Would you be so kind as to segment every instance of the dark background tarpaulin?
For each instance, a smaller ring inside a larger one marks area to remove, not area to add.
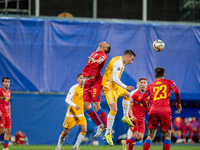
[[[34,19],[18,19],[1,17],[0,22],[0,77],[9,76],[12,82],[10,89],[13,91],[29,91],[52,92],[67,92],[77,79],[77,74],[79,74],[86,63],[91,52],[96,50],[99,42],[106,41],[111,44],[111,51],[108,56],[107,64],[112,57],[123,54],[124,50],[131,49],[137,54],[133,64],[126,66],[121,80],[126,84],[135,86],[140,77],[146,77],[150,84],[154,79],[154,69],[158,66],[163,66],[166,70],[166,79],[172,79],[180,90],[183,99],[197,99],[200,94],[200,26],[176,25],[161,24],[117,23],[78,21]],[[152,48],[152,44],[155,39],[160,39],[164,41],[166,45],[164,51],[157,53]]]

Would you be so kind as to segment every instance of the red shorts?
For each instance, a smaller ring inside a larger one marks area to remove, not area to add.
[[[135,126],[132,128],[131,126],[131,131],[135,132],[136,131],[137,131],[144,134],[145,130],[145,125],[144,118],[143,120],[137,121],[137,120],[134,122],[133,123]]]
[[[157,129],[157,128],[160,122],[160,128],[165,132],[169,130],[171,126],[172,122],[171,116],[171,112],[167,113],[160,113],[150,114],[149,116],[148,129]]]
[[[83,93],[83,101],[86,102],[100,102],[101,100],[101,93],[102,87],[101,82],[97,81],[94,79],[90,79],[86,81],[84,86]]]
[[[11,126],[11,121],[10,116],[5,116],[3,114],[0,120],[0,128],[3,128],[8,129],[9,128],[10,130]]]

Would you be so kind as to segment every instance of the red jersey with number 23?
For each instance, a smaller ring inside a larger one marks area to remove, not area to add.
[[[6,91],[3,87],[1,88],[0,89],[0,111],[2,112],[2,116],[5,115],[3,116],[8,116],[9,114],[8,109],[10,100],[11,92],[12,91],[8,90]]]
[[[150,97],[150,109],[149,114],[162,113],[171,112],[170,103],[170,101],[171,91],[174,86],[176,86],[174,82],[172,80],[164,79],[156,79],[155,81],[148,85],[145,91]]]
[[[102,64],[93,63],[89,60],[87,65],[83,68],[83,75],[84,77],[93,76],[96,78],[94,79],[102,79],[102,77],[101,72],[107,59],[107,55],[106,53],[102,51],[97,51],[99,52],[92,52],[92,54],[90,56],[92,59],[97,60],[101,57],[104,59],[104,62],[100,63]]]
[[[142,94],[143,93],[139,90],[135,92],[132,96],[130,102],[135,104],[133,105],[132,109],[133,115],[136,117],[137,121],[141,121],[144,120],[145,114],[146,114],[146,110],[145,107],[143,107],[142,103],[139,101],[140,97]],[[147,103],[148,105],[149,101],[149,97],[148,96],[145,100]]]

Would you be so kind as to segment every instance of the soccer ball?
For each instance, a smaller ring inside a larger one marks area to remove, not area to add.
[[[157,39],[159,40],[155,40],[153,43],[153,45],[152,45],[154,50],[158,52],[162,51],[165,47],[165,43],[161,40]]]

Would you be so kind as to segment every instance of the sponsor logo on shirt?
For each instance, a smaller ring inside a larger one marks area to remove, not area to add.
[[[159,81],[155,83],[157,84],[155,85],[159,85],[162,84],[162,83],[163,82]]]

